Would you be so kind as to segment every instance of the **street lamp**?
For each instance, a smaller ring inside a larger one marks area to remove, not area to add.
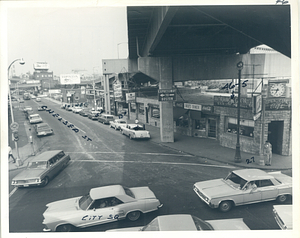
[[[119,45],[127,43],[125,44],[128,44],[128,42],[120,42],[122,43],[118,43],[117,46],[118,58],[119,60]]]
[[[8,78],[9,84],[10,86],[10,82],[9,73],[10,69],[14,62],[15,63],[17,61],[21,61],[19,62],[22,66],[23,64],[24,66],[25,62],[22,57],[21,59],[17,59],[12,62],[11,63],[8,68]],[[17,151],[17,157],[16,162],[18,166],[21,166],[23,164],[21,160],[20,161],[18,146],[17,140],[14,140],[16,149]],[[10,89],[9,87],[8,94],[9,92],[10,107],[12,123],[11,125],[15,124],[14,119],[13,111],[12,107],[11,94]]]
[[[238,106],[237,110],[238,114],[237,117],[237,137],[236,150],[235,155],[234,162],[239,163],[241,162],[240,145],[239,139],[240,131],[240,104],[241,86],[241,71],[243,68],[243,62],[241,61],[237,64],[238,72]]]

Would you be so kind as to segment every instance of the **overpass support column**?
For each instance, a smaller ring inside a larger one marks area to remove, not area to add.
[[[173,112],[173,101],[161,101],[159,102],[160,106],[160,131],[161,141],[164,142],[174,142],[174,133]],[[172,70],[172,63],[171,58],[159,58],[159,89],[168,90],[172,90],[173,84],[173,82],[172,77],[173,79]]]

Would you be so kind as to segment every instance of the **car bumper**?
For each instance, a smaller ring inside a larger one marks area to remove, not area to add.
[[[218,206],[211,203],[209,198],[207,197],[201,192],[200,191],[197,187],[194,186],[193,191],[194,189],[194,191],[202,201],[206,203],[206,204],[212,208],[217,208]]]
[[[37,133],[37,136],[44,136],[53,134],[53,132],[40,132],[42,133]]]
[[[42,182],[36,183],[37,182],[34,182],[30,183],[25,183],[15,184],[11,184],[12,186],[19,187],[30,187],[37,186],[41,186]]]

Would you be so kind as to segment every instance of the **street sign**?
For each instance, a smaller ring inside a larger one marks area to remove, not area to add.
[[[17,122],[13,122],[12,124],[11,122],[10,129],[13,131],[17,131],[19,127],[19,124]]]
[[[175,90],[161,90],[161,88],[158,92],[158,101],[175,101],[176,99],[176,95]]]

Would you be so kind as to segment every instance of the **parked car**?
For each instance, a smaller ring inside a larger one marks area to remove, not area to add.
[[[73,106],[71,104],[67,104],[65,108],[67,111],[72,111]]]
[[[33,115],[29,115],[29,120],[30,124],[38,123],[43,122],[43,121],[39,114],[31,114]]]
[[[23,108],[23,112],[32,111],[33,110],[31,106],[26,106]]]
[[[150,189],[149,187],[138,187],[130,188],[120,185],[111,185],[102,187],[92,188],[88,194],[84,196],[76,197],[58,201],[47,204],[47,208],[43,215],[44,218],[43,223],[45,226],[44,231],[71,231],[75,227],[82,228],[116,221],[127,218],[131,221],[135,221],[139,219],[142,213],[148,213],[159,209],[162,205],[155,195]]]
[[[93,120],[97,120],[99,118],[100,114],[100,112],[98,111],[90,111],[88,115],[88,118]]]
[[[31,110],[26,111],[24,112],[26,119],[29,119],[29,116],[35,114],[35,112]]]
[[[276,200],[280,203],[284,203],[287,199],[288,196],[292,196],[292,179],[291,177],[280,172],[268,172],[258,169],[242,169],[233,171],[224,179],[217,179],[198,182],[194,184],[193,189],[200,198],[203,201],[212,208],[219,208],[220,211],[225,212],[229,211],[234,206],[267,201]]]
[[[150,223],[145,226],[133,227],[108,230],[106,232],[119,231],[177,231],[196,231],[219,230],[250,230],[248,226],[244,223],[242,218],[231,219],[213,220],[205,221],[195,216],[187,214],[176,214],[172,215],[165,215],[159,216],[153,219]]]
[[[43,136],[50,135],[54,133],[52,128],[46,123],[39,123],[41,124],[37,124],[34,126],[37,136],[40,137],[38,136]]]
[[[39,97],[37,97],[36,100],[36,102],[41,102],[41,98]]]
[[[273,215],[277,223],[282,230],[292,230],[293,228],[293,210],[292,205],[273,205]]]
[[[37,110],[40,111],[44,111],[45,109],[41,106],[39,106]]]
[[[144,129],[144,127],[138,124],[126,124],[126,126],[123,126],[120,128],[121,134],[126,135],[131,139],[138,139],[136,138],[143,139],[150,139],[150,132]]]
[[[126,126],[127,122],[126,120],[122,119],[116,119],[112,121],[110,121],[110,128],[114,128],[116,130],[120,130],[121,126]]]
[[[89,110],[88,109],[84,109],[82,110],[78,113],[82,116],[87,117],[89,113]]]
[[[78,113],[82,110],[83,110],[83,108],[78,106],[76,106],[72,108],[72,112],[75,113],[79,114]]]
[[[53,150],[51,151],[47,151],[40,154],[34,157],[27,165],[26,169],[14,177],[11,184],[17,187],[42,186],[46,186],[52,178],[54,178],[59,172],[65,168],[70,160],[70,156],[65,154],[62,150]]]
[[[30,94],[30,98],[32,99],[36,99],[36,96],[32,94]]]
[[[19,103],[24,103],[24,101],[21,97],[19,100]]]
[[[98,118],[98,122],[100,122],[104,124],[109,124],[111,123],[109,122],[114,120],[114,117],[112,115],[104,114],[100,114],[100,116]]]

